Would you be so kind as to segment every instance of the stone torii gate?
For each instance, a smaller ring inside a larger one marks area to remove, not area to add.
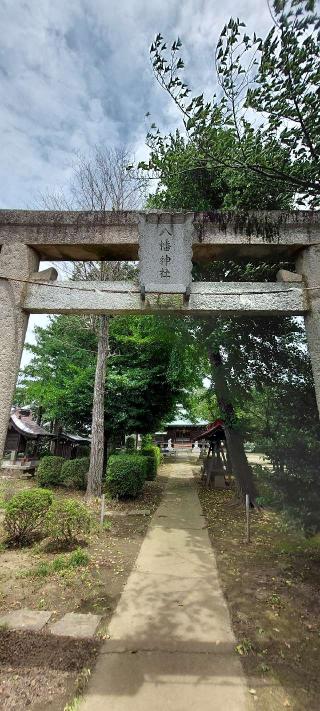
[[[28,321],[29,314],[144,314],[157,313],[247,315],[304,315],[318,406],[320,412],[320,213],[312,211],[230,213],[94,212],[2,211],[0,218],[0,460],[2,456]],[[191,257],[196,262],[206,262],[221,258],[295,258],[296,273],[280,271],[276,283],[191,282]],[[55,270],[38,271],[40,260],[136,260],[141,260],[140,285],[129,282],[58,282]]]

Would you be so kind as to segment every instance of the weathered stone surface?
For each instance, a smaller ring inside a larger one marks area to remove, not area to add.
[[[0,245],[19,241],[34,247],[42,259],[78,259],[85,260],[105,258],[114,259],[138,259],[138,227],[141,212],[79,212],[0,210]],[[246,214],[213,212],[207,213],[165,213],[169,215],[185,216],[193,222],[193,255],[195,260],[205,260],[211,257],[234,255],[260,256],[293,253],[305,246],[315,243],[320,243],[320,212],[304,211],[281,212],[277,211],[265,212],[252,211]],[[157,216],[164,213],[152,212]]]
[[[154,711],[187,711],[191,709],[198,711],[248,711],[250,707],[246,685],[239,658],[234,652],[235,640],[231,627],[228,611],[219,582],[214,554],[206,531],[201,531],[203,517],[193,478],[192,467],[184,464],[177,464],[157,513],[142,544],[135,567],[128,580],[108,629],[108,636],[80,706],[81,711],[130,711],[145,711],[150,708]],[[167,513],[171,513],[170,528],[167,528]],[[160,522],[162,513],[165,518]]]
[[[47,269],[35,272],[30,275],[30,279],[33,281],[53,282],[57,280],[58,276],[58,272],[55,268],[51,267],[47,268]]]
[[[94,636],[100,622],[101,616],[96,615],[89,613],[85,614],[77,613],[66,613],[63,618],[50,626],[51,633],[58,636],[67,636],[77,638],[90,638]]]
[[[138,651],[132,654],[114,653],[101,655],[92,677],[94,681],[89,683],[89,690],[80,701],[79,711],[191,711],[254,711],[243,679],[240,660],[227,653],[223,644],[220,655],[218,646],[215,654],[179,653],[174,654],[161,651]]]
[[[135,509],[131,511],[124,511],[109,509],[105,510],[105,517],[112,516],[121,516],[125,517],[130,516],[143,516],[150,515],[151,512],[150,509]]]
[[[38,268],[39,260],[35,252],[24,244],[13,243],[2,246],[0,254],[0,381],[0,461],[1,461],[6,437],[9,418],[24,342],[28,321],[28,314],[23,309],[23,300],[26,289],[26,283],[6,280],[6,277],[26,279]]]
[[[147,313],[176,312],[184,314],[203,313],[239,314],[239,312],[249,314],[303,314],[307,309],[302,285],[294,285],[275,283],[254,283],[210,282],[192,283],[189,303],[184,303],[183,294],[147,294],[145,302],[141,301],[139,287],[129,282],[97,282],[93,285],[87,282],[57,282],[53,285],[32,284],[28,286],[24,306],[30,313],[75,313],[81,314],[96,313]]]
[[[305,316],[305,325],[312,367],[315,390],[319,413],[320,413],[320,246],[313,246],[308,249],[303,251],[298,260],[296,266],[297,272],[301,273],[308,288],[307,292],[308,312]]]
[[[139,250],[140,282],[145,288],[146,292],[184,293],[192,280],[191,274],[192,268],[192,243],[194,234],[193,215],[177,214],[147,214],[140,215],[139,230]]]
[[[20,630],[24,629],[34,631],[40,631],[49,620],[52,614],[52,612],[42,610],[42,611],[33,610],[26,608],[23,609],[11,611],[0,617],[0,625],[4,625],[10,629]]]
[[[285,283],[298,283],[302,282],[302,275],[297,273],[282,269],[281,269],[277,272],[276,277],[278,282]]]

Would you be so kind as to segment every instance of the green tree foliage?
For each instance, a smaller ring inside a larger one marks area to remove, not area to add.
[[[233,466],[241,488],[254,495],[254,490],[241,439],[241,428],[233,405],[242,393],[253,387],[256,382],[267,383],[278,377],[279,368],[288,367],[288,344],[301,329],[293,319],[262,318],[250,319],[250,326],[247,318],[228,318],[215,316],[206,319],[188,320],[189,328],[196,338],[203,358],[207,363],[207,375],[211,376],[217,400],[210,419],[217,415],[222,416],[233,432],[233,440],[229,442],[230,451],[234,448]],[[285,209],[289,206],[292,194],[281,182],[272,184],[272,188],[256,174],[251,174],[249,182],[243,172],[236,176],[240,187],[235,189],[235,174],[228,170],[228,176],[221,178],[223,171],[215,170],[211,183],[198,170],[185,172],[185,155],[188,162],[192,154],[196,161],[196,154],[186,141],[171,137],[170,147],[166,153],[162,146],[158,155],[158,165],[164,166],[162,177],[156,194],[149,199],[149,206],[158,208],[177,209],[179,205],[194,210],[220,208],[230,204],[243,210],[247,209],[250,194],[251,208],[260,208],[262,203],[265,208]],[[268,263],[256,260],[250,261],[241,258],[236,261],[229,259],[194,265],[193,277],[199,281],[259,281],[274,280],[280,265],[279,261]],[[224,129],[218,133],[223,140]],[[218,194],[215,189],[217,183],[219,187]],[[241,192],[241,184],[246,186]],[[179,181],[182,172],[184,178]],[[172,163],[176,166],[173,172]]]
[[[315,395],[308,360],[305,353],[301,350],[299,376],[288,377],[281,382],[258,391],[253,389],[246,403],[242,403],[243,411],[248,431],[259,449],[267,455],[273,466],[271,470],[264,468],[262,481],[269,483],[262,501],[284,511],[292,518],[300,522],[307,534],[318,532],[320,528],[320,498],[319,475],[320,440],[320,422],[315,416],[316,410]]]
[[[207,102],[203,94],[193,95],[182,77],[181,41],[177,39],[169,49],[159,33],[151,47],[151,61],[157,81],[169,94],[181,112],[182,128],[165,137],[153,123],[147,137],[150,153],[150,162],[141,165],[160,179],[156,193],[149,198],[149,207],[196,210],[235,209],[246,213],[251,209],[284,210],[292,208],[297,201],[314,206],[319,205],[319,118],[320,114],[319,75],[319,19],[314,11],[315,3],[298,0],[275,0],[273,4],[273,27],[265,40],[247,36],[244,23],[233,19],[223,28],[216,50],[216,77],[223,94]],[[202,347],[207,351],[212,367],[208,372],[215,386],[217,396],[209,402],[213,416],[221,413],[234,429],[246,433],[244,412],[250,406],[250,394],[282,391],[283,398],[281,408],[284,423],[287,403],[286,390],[297,372],[302,405],[304,392],[307,402],[310,379],[310,364],[306,357],[306,368],[302,367],[301,354],[305,349],[303,329],[297,319],[255,319],[215,317],[196,322],[192,326]],[[283,435],[272,429],[264,446],[281,454],[283,470],[283,503],[293,511],[301,511],[300,521],[316,511],[310,495],[304,507],[300,501],[299,486],[290,488],[296,504],[285,495],[286,479],[291,471],[304,488],[309,476],[319,491],[314,475],[311,441],[318,452],[318,414],[312,397],[309,426],[300,432],[302,459],[295,458],[283,425]],[[281,265],[275,254],[274,264],[249,260],[217,260],[205,266],[195,264],[194,279],[216,281],[272,281]],[[289,413],[288,420],[292,441],[299,438],[298,424]]]
[[[150,169],[154,170],[161,179],[155,194],[149,197],[148,206],[160,209],[181,209],[199,211],[210,211],[218,209],[229,210],[235,209],[245,211],[251,210],[253,204],[260,209],[289,209],[292,204],[293,188],[282,183],[279,191],[279,182],[248,171],[240,165],[236,171],[232,166],[214,164],[201,158],[202,148],[201,135],[186,137],[177,129],[176,132],[165,138],[149,132],[147,139],[150,150]],[[274,138],[264,145],[260,132],[247,131],[247,135],[243,140],[255,155],[256,160],[268,164],[272,161],[278,163],[288,159],[288,149],[283,149]],[[232,130],[221,123],[219,126],[208,127],[207,133],[211,148],[215,156],[225,156],[227,151],[238,156],[239,150],[237,139]]]
[[[136,451],[136,440],[135,436],[127,436],[125,444],[127,453]]]
[[[203,93],[192,97],[190,88],[182,79],[184,64],[181,54],[182,43],[179,38],[169,49],[159,33],[151,47],[151,61],[157,81],[170,95],[180,110],[184,129],[197,160],[185,166],[184,171],[198,171],[209,186],[216,169],[227,182],[230,173],[235,192],[246,193],[245,182],[258,175],[272,193],[276,183],[282,183],[282,193],[298,193],[300,201],[319,206],[320,168],[320,97],[319,90],[320,68],[319,35],[320,19],[315,9],[315,0],[273,0],[271,12],[272,28],[264,40],[254,35],[250,38],[242,21],[232,18],[222,30],[216,49],[216,78],[223,92],[222,98],[214,95],[212,101],[207,101]],[[171,137],[162,137],[154,123],[148,135],[148,143],[151,150],[149,164],[142,163],[141,167],[152,169],[162,177],[162,164],[158,155],[170,149]],[[239,207],[231,196],[227,200],[223,199],[224,206]],[[218,184],[217,201],[221,197]],[[262,207],[269,201],[262,198]],[[180,135],[176,134],[175,141],[180,140]]]
[[[202,362],[196,363],[193,354],[195,343],[191,340],[184,342],[175,320],[157,318],[152,316],[136,317],[123,317],[110,319],[110,342],[109,371],[105,403],[106,431],[108,437],[123,435],[127,432],[146,432],[157,429],[163,417],[172,417],[177,401],[183,399],[185,388],[201,381]],[[82,318],[60,316],[51,318],[48,328],[36,327],[36,344],[28,347],[32,354],[32,360],[23,371],[17,393],[20,402],[32,402],[43,409],[43,418],[50,420],[58,419],[67,429],[85,431],[90,427],[95,368],[96,334]]]

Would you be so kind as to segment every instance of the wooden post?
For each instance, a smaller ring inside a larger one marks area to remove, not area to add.
[[[249,494],[246,494],[245,500],[246,514],[246,542],[250,544],[250,498]]]
[[[104,459],[104,417],[105,391],[106,371],[108,352],[108,335],[109,321],[108,316],[102,315],[99,319],[99,330],[97,359],[94,388],[92,418],[90,463],[88,477],[86,496],[88,498],[101,495]]]
[[[101,499],[101,506],[100,521],[100,525],[103,530],[104,519],[105,507],[105,494],[102,494]]]

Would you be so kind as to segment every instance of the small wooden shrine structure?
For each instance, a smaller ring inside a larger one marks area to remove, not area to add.
[[[62,456],[66,459],[73,459],[80,456],[83,456],[90,446],[90,438],[63,432],[61,428],[58,433],[51,433],[35,420],[29,407],[20,408],[12,408],[7,433],[4,450],[4,458],[0,468],[14,470],[34,470],[38,463],[41,446],[50,444],[51,453],[55,455]]]
[[[33,419],[30,408],[14,408],[11,412],[5,444],[4,451],[4,456],[9,455],[9,458],[5,458],[2,463],[2,468],[11,469],[32,470],[36,467],[38,460],[39,446],[41,442],[49,442],[55,437]]]
[[[217,419],[204,431],[197,437],[198,442],[207,442],[209,445],[208,451],[204,459],[201,471],[208,487],[212,487],[222,489],[226,488],[229,484],[228,476],[231,472],[231,470],[227,448],[225,431],[224,426],[224,421],[221,419]]]
[[[87,455],[90,447],[91,442],[89,438],[74,434],[61,432],[56,436],[56,440],[54,446],[54,454],[60,456],[64,457],[66,459],[72,459]]]

